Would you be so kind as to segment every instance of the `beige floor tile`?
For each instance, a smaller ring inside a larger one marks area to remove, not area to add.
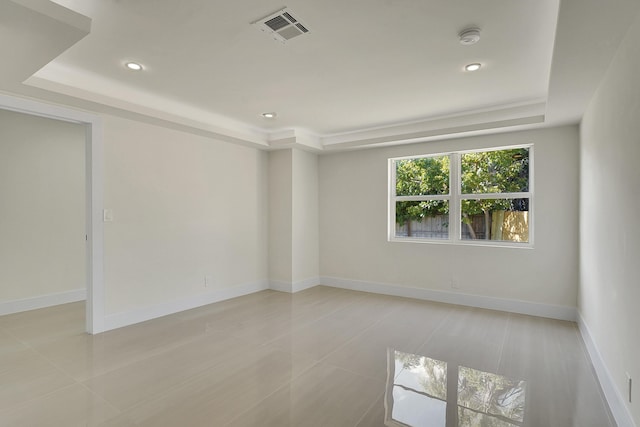
[[[0,316],[0,324],[5,331],[9,332],[12,336],[20,341],[30,345],[34,344],[50,342],[66,337],[83,333],[86,331],[85,326],[85,306],[84,302],[78,302],[36,310],[4,316]]]
[[[385,414],[384,399],[384,395],[381,395],[373,404],[356,425],[356,427],[389,427],[385,423]],[[444,426],[428,426],[431,427],[446,427]]]
[[[512,315],[498,372],[504,375],[525,380],[527,384],[527,411],[524,425],[550,425],[554,424],[572,426],[613,426],[612,418],[581,342],[577,328],[573,323],[527,316]]]
[[[431,336],[428,341],[419,348],[417,353],[431,358],[488,372],[496,372],[501,355],[509,317],[509,313],[472,308],[456,307],[446,319],[444,323]]]
[[[336,349],[322,361],[359,374],[373,377],[385,381],[387,374],[387,349],[391,348],[405,352],[415,353],[421,345],[425,343],[436,329],[444,322],[451,310],[451,306],[424,303],[417,307],[399,303],[395,311],[344,345]]]
[[[303,327],[296,329],[280,338],[272,341],[269,345],[280,349],[289,352],[306,354],[318,361],[368,328],[372,327],[373,323],[370,319],[364,318],[350,317],[341,312],[341,315],[335,314],[310,323]]]
[[[176,321],[166,317],[152,321],[111,331],[97,335],[90,335],[82,333],[67,337],[51,342],[34,346],[40,353],[57,366],[77,380],[81,381],[152,356],[158,353],[205,335],[207,332],[184,322]]]
[[[246,343],[230,336],[219,333],[211,333],[204,337],[189,342],[153,356],[89,379],[85,383],[89,388],[119,409],[123,411],[137,404],[152,399],[165,393],[169,389],[179,386],[212,366],[234,358],[246,352],[251,352],[251,347]]]
[[[76,383],[73,379],[63,373],[41,356],[31,349],[25,349],[0,355],[0,410],[7,409]]]
[[[174,314],[179,319],[187,321],[218,312],[227,312],[248,307],[262,306],[266,301],[281,301],[281,303],[290,303],[292,295],[288,293],[280,292],[269,290],[265,290],[251,294],[199,307]]]
[[[241,354],[234,360],[230,360],[210,368],[183,386],[169,390],[161,397],[134,407],[125,414],[141,426],[158,427],[171,427],[180,425],[197,426],[222,426],[238,415],[259,402],[272,393],[312,367],[316,362],[303,356],[298,356],[264,347],[254,352]]]
[[[318,287],[294,294],[266,291],[183,312],[95,336],[84,334],[84,303],[77,303],[0,317],[0,426],[96,426],[108,427],[155,426],[237,426],[351,426],[372,427],[384,425],[388,373],[409,368],[387,363],[387,354],[396,355],[395,351],[446,361],[450,380],[447,384],[448,427],[457,427],[458,379],[470,367],[475,375],[525,381],[524,427],[610,427],[614,425],[575,323],[322,287]]]
[[[66,427],[97,426],[105,421],[118,415],[118,411],[103,400],[93,394],[81,385],[76,384],[31,401],[27,404],[16,408],[0,412],[0,426],[13,427]]]
[[[27,345],[21,342],[16,339],[8,332],[0,330],[0,358],[4,354],[11,353],[17,351],[28,349]]]
[[[384,382],[360,376],[326,364],[320,363],[278,391],[261,402],[255,407],[242,414],[229,425],[233,427],[249,427],[253,426],[268,427],[302,426],[309,427],[327,427],[354,426],[384,390]]]

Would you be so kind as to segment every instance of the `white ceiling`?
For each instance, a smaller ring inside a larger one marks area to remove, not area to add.
[[[533,124],[544,125],[577,121],[638,8],[636,0],[562,0],[513,0],[291,0],[286,4],[311,32],[282,44],[273,40],[250,23],[285,6],[271,0],[180,0],[54,0],[59,4],[93,20],[89,35],[79,34],[66,51],[50,49],[48,63],[38,71],[23,69],[21,92],[68,100],[85,100],[77,105],[99,105],[266,147],[298,145],[320,149],[376,145],[507,129]],[[9,0],[45,16],[61,17],[49,0]],[[473,46],[461,46],[457,34],[471,25],[481,28],[481,40]],[[122,65],[131,59],[144,65],[144,72],[131,72]],[[484,65],[479,72],[463,72],[463,66],[476,61]],[[261,112],[277,111],[276,120],[263,119]],[[1,21],[0,32],[19,35]],[[62,31],[50,31],[54,40],[62,37]],[[580,45],[594,38],[595,46]],[[580,69],[586,62],[591,67],[585,73]]]

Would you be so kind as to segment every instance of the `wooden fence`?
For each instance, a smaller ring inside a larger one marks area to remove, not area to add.
[[[489,214],[489,240],[520,242],[529,242],[529,216],[527,211],[494,211]],[[448,239],[449,217],[445,215],[424,218],[422,221],[414,221],[408,222],[401,226],[396,223],[396,237],[403,237],[437,239]],[[461,232],[463,240],[472,240],[474,234],[476,240],[487,240],[487,230],[485,226],[486,217],[483,213],[469,218],[469,226],[463,224]]]

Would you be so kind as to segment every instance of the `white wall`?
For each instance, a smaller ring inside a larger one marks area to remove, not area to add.
[[[52,120],[0,109],[0,304],[15,300],[28,299],[80,289],[86,289],[85,268],[85,129],[82,125]]]
[[[270,152],[269,159],[269,276],[273,289],[292,292],[318,284],[319,267],[318,218],[318,159],[316,154],[296,149],[284,149]]]
[[[320,156],[320,276],[463,293],[569,307],[576,307],[578,276],[578,223],[576,219],[578,210],[578,130],[576,126],[484,136]],[[387,242],[388,171],[387,158],[525,143],[535,143],[535,203],[533,220],[535,224],[535,249],[523,249],[416,243]],[[458,280],[459,290],[451,289],[451,278]]]
[[[579,309],[622,401],[626,401],[627,387],[625,372],[630,373],[635,382],[635,402],[626,405],[633,415],[636,425],[640,425],[640,349],[640,311],[637,306],[640,301],[640,197],[640,85],[637,74],[640,67],[640,46],[637,42],[637,35],[640,30],[640,18],[632,26],[594,97],[581,123],[581,161],[580,248],[581,252]]]
[[[106,116],[104,122],[105,208],[114,210],[114,221],[105,223],[105,280],[106,314],[130,313],[156,306],[170,311],[176,301],[207,301],[207,295],[251,283],[266,282],[268,275],[267,252],[267,154],[258,150],[134,121]],[[205,288],[205,276],[211,276],[212,284]],[[147,313],[167,314],[152,310]]]
[[[318,198],[318,155],[300,150],[293,150],[292,179],[293,221],[291,225],[293,246],[292,261],[292,282],[317,279],[319,275],[319,251]]]
[[[292,150],[287,149],[269,152],[269,280],[291,284],[292,280],[292,218],[293,214],[292,207]]]

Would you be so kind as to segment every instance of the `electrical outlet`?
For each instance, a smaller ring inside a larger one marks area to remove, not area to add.
[[[631,403],[632,401],[632,379],[629,373],[626,373],[627,382],[628,386],[628,402]]]
[[[455,289],[459,289],[459,285],[457,279],[451,279],[450,285],[451,283],[451,288]]]
[[[205,288],[210,287],[213,283],[213,277],[210,275],[206,275],[205,278],[204,282]]]

